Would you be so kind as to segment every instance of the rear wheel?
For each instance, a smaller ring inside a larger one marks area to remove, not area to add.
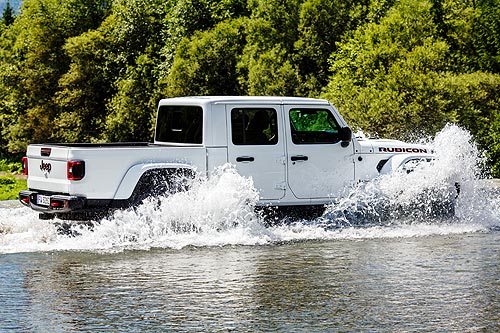
[[[167,195],[187,190],[189,186],[189,181],[194,178],[194,171],[187,169],[157,169],[153,170],[149,170],[142,175],[137,184],[129,201],[131,206],[136,206],[149,197],[155,196]]]

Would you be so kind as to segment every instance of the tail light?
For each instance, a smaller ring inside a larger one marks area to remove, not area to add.
[[[19,200],[25,205],[29,205],[30,199],[29,195],[25,194],[20,194],[19,196]]]
[[[51,207],[54,208],[59,209],[63,208],[67,206],[67,202],[66,200],[58,199],[51,199],[50,204]]]
[[[67,179],[70,180],[75,180],[75,181],[83,179],[85,175],[85,162],[83,161],[68,161],[67,164]]]
[[[22,157],[22,175],[23,175],[27,176],[28,174],[28,158],[26,157]]]

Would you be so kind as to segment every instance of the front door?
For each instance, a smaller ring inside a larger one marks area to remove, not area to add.
[[[317,199],[337,197],[343,189],[354,181],[353,145],[351,141],[348,146],[343,147],[338,134],[340,129],[339,122],[328,107],[300,106],[288,106],[284,109],[287,128],[288,152],[287,160],[288,176],[288,184],[295,197],[302,199]]]
[[[238,173],[243,176],[252,177],[255,187],[259,192],[261,200],[275,200],[283,198],[285,194],[285,176],[284,131],[282,127],[282,111],[280,105],[259,105],[258,107],[245,105],[238,106],[233,105],[227,106],[228,132],[228,161],[236,166]]]

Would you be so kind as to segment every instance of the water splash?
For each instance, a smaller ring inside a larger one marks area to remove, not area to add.
[[[260,235],[264,228],[260,222],[258,215],[253,211],[258,199],[258,193],[253,186],[253,180],[239,176],[234,167],[226,165],[215,170],[210,179],[200,178],[193,180],[188,191],[175,193],[171,195],[148,199],[135,209],[117,211],[111,218],[103,220],[88,231],[83,227],[75,231],[83,237],[91,238],[96,234],[100,235],[100,244],[95,244],[102,248],[119,246],[166,247],[179,248],[189,245],[220,245],[246,243],[237,235],[255,231]]]
[[[485,160],[480,153],[469,132],[455,125],[448,125],[433,138],[419,142],[430,146],[434,151],[436,156],[434,160],[414,164],[409,172],[402,170],[379,177],[369,182],[357,184],[347,190],[343,198],[327,206],[324,216],[317,222],[329,227],[361,226],[427,223],[431,221],[438,223],[464,221],[472,222],[497,221],[500,215],[498,209],[491,209],[499,204],[494,195],[493,187],[484,181],[479,181],[483,176],[482,166]],[[481,203],[484,207],[485,201],[492,204],[487,214],[477,205]]]
[[[500,191],[484,179],[481,167],[483,160],[469,133],[456,126],[448,125],[432,139],[427,139],[420,142],[432,146],[438,157],[433,162],[415,165],[413,172],[399,172],[348,188],[345,197],[327,206],[321,218],[272,226],[268,226],[264,218],[253,211],[259,198],[251,179],[240,176],[233,167],[227,165],[217,169],[209,179],[197,178],[190,185],[190,190],[163,197],[149,199],[137,208],[117,212],[112,216],[88,226],[82,225],[72,227],[73,236],[61,234],[53,223],[39,220],[37,214],[25,208],[0,208],[0,253],[65,250],[104,251],[115,251],[161,248],[179,249],[189,246],[212,246],[273,244],[280,242],[311,240],[332,240],[428,236],[481,231],[485,232],[500,227]],[[443,202],[454,202],[454,217],[447,217],[436,213],[449,208]],[[455,200],[455,181],[460,181],[460,196]]]

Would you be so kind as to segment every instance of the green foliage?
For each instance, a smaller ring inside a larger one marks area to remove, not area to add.
[[[282,49],[278,44],[276,47],[260,54],[254,59],[247,59],[248,62],[244,71],[248,73],[245,79],[240,77],[240,83],[246,82],[246,89],[250,95],[294,95],[295,88],[298,83],[298,79],[296,69],[287,57],[286,50]]]
[[[243,19],[237,19],[221,22],[212,29],[202,32],[197,32],[190,38],[183,39],[179,45],[170,73],[165,82],[166,86],[165,92],[167,96],[198,95],[239,95],[244,93],[237,81],[238,74],[237,69],[238,58],[242,51],[242,45],[245,38],[244,28],[247,20]]]
[[[13,200],[17,199],[19,191],[27,189],[27,183],[25,179],[16,178],[12,175],[7,175],[5,176],[0,176],[0,200]]]
[[[457,71],[459,67],[470,68],[475,60],[462,54],[463,46],[459,45],[457,36],[464,36],[466,41],[473,34],[471,26],[478,16],[475,8],[465,6],[461,3],[449,8],[451,1],[445,1],[436,13],[436,6],[439,2],[416,1],[406,0],[395,4],[380,21],[366,24],[357,29],[350,38],[339,45],[339,50],[331,56],[332,75],[323,95],[337,105],[349,122],[369,132],[391,137],[400,138],[416,133],[434,133],[449,122],[455,122],[469,129],[483,148],[489,150],[487,154],[494,166],[493,172],[497,177],[500,163],[498,152],[498,138],[500,75],[491,73],[479,72],[462,73]],[[435,18],[440,15],[442,20]]]
[[[0,89],[5,98],[0,101],[0,108],[3,114],[2,133],[7,142],[6,149],[12,153],[18,153],[24,150],[28,142],[34,142],[53,141],[58,139],[54,124],[61,111],[53,98],[57,94],[59,87],[59,79],[68,70],[69,60],[63,48],[66,40],[83,32],[93,27],[100,22],[100,17],[105,14],[104,2],[99,2],[88,0],[71,0],[62,2],[55,0],[26,0],[23,5],[22,10],[12,25],[2,35],[2,44],[8,45],[1,57],[1,66],[11,70],[0,74]]]
[[[0,159],[0,172],[16,173],[20,173],[22,170],[22,166],[21,162],[17,162],[13,161],[10,159]]]
[[[135,66],[128,66],[125,75],[118,80],[115,84],[117,92],[110,101],[108,105],[109,112],[106,118],[106,125],[105,135],[107,141],[151,141],[152,137],[155,115],[155,105],[158,101],[153,99],[153,93],[159,88],[155,85],[155,81],[150,79],[155,76],[155,62],[146,55],[141,55],[138,58]]]
[[[336,104],[350,124],[370,132],[399,139],[415,132],[434,133],[448,122],[455,122],[469,129],[487,152],[495,176],[500,176],[500,113],[499,109],[500,43],[500,2],[496,0],[459,1],[455,0],[295,0],[288,1],[266,0],[111,0],[24,0],[20,14],[11,17],[6,11],[0,25],[0,156],[23,153],[28,143],[63,141],[149,141],[152,136],[156,105],[160,98],[184,95],[271,95],[322,96]]]
[[[336,45],[347,32],[349,32],[364,20],[367,15],[368,9],[369,1],[337,0],[309,0],[302,3],[299,14],[298,31],[298,37],[294,43],[293,60],[298,69],[298,73],[300,78],[296,92],[301,95],[317,95],[327,83],[329,73],[328,59],[331,54],[336,51]]]
[[[297,38],[297,29],[299,21],[299,14],[301,1],[296,0],[283,3],[279,1],[252,0],[248,2],[251,13],[246,28],[247,38],[238,64],[239,72],[238,82],[251,95],[293,95],[298,82],[297,69],[294,65],[292,59],[294,44]]]
[[[63,48],[70,61],[68,70],[60,76],[58,83],[58,90],[55,94],[53,102],[60,112],[54,118],[53,137],[60,141],[67,142],[81,142],[90,141],[94,138],[99,137],[102,130],[102,124],[105,117],[104,106],[111,91],[111,75],[107,72],[111,66],[105,67],[108,63],[107,44],[106,38],[101,31],[93,30],[68,39]]]
[[[333,54],[331,61],[333,74],[323,96],[337,104],[347,120],[359,127],[370,132],[394,137],[412,132],[417,128],[429,131],[435,131],[443,126],[446,122],[454,120],[454,113],[442,108],[447,104],[436,92],[440,89],[448,46],[435,35],[435,30],[430,17],[430,4],[424,2],[402,1],[392,8],[379,23],[369,23],[359,28],[350,39],[339,45],[339,51]]]
[[[478,2],[478,10],[479,14],[473,22],[473,33],[471,45],[475,55],[474,59],[476,63],[476,68],[483,70],[499,73],[500,71],[500,1],[492,0],[483,0]]]
[[[165,25],[163,45],[161,53],[163,63],[160,64],[160,68],[162,77],[168,76],[179,44],[183,38],[189,38],[197,31],[202,31],[211,29],[218,23],[228,19],[235,19],[241,16],[247,15],[246,5],[246,1],[238,0],[226,0],[222,1],[214,0],[205,0],[201,1],[195,0],[179,0],[177,1],[172,1],[172,7],[166,14],[164,19]],[[164,80],[159,83],[162,84]]]
[[[468,129],[475,137],[480,146],[484,149],[492,167],[491,173],[496,177],[500,177],[500,75],[495,75],[490,73],[478,72],[473,73],[451,76],[446,84],[450,94],[449,98],[452,106],[457,113],[458,119],[458,123]]]
[[[16,162],[11,159],[0,159],[0,200],[12,200],[17,199],[18,192],[27,188],[27,184],[25,179],[23,176],[19,176],[22,170],[22,165],[20,162]]]
[[[144,1],[140,0],[128,1],[114,1],[111,12],[97,29],[88,31],[78,36],[68,39],[63,48],[70,59],[70,68],[59,80],[60,91],[56,94],[56,100],[62,111],[57,121],[58,135],[64,142],[114,140],[150,139],[150,128],[144,120],[149,118],[143,110],[153,110],[146,97],[154,94],[152,75],[152,70],[144,70],[142,64],[147,63],[143,59],[149,57],[148,53],[159,53],[165,6],[162,1]],[[116,121],[117,115],[129,117],[130,121],[125,118]],[[140,108],[140,113],[134,112]]]

